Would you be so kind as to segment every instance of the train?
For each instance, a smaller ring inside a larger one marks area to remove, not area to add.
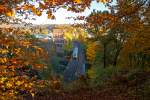
[[[73,53],[72,58],[74,59],[78,59],[78,47],[76,47],[73,49]]]

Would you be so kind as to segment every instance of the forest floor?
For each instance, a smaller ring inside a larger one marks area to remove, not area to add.
[[[35,97],[33,100],[150,100],[150,73],[148,72],[138,72],[140,73],[136,73],[132,76],[137,76],[132,79],[127,79],[126,77],[120,76],[115,77],[108,81],[104,86],[93,88],[89,88],[88,86],[85,88],[80,88],[69,91],[63,90],[55,90],[47,93],[43,93]],[[27,100],[29,100],[28,98]]]
[[[47,96],[36,97],[35,100],[140,100],[137,96],[133,97],[135,96],[127,96],[127,95],[123,93],[117,93],[119,94],[114,93],[117,91],[111,89],[99,90],[83,89],[81,89],[77,91],[65,92],[57,94],[55,94],[53,93]]]

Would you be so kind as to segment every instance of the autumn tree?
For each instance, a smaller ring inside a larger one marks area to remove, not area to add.
[[[52,14],[55,12],[60,8],[64,8],[68,10],[68,11],[72,11],[77,13],[82,12],[88,7],[90,7],[91,2],[95,0],[39,0],[35,1],[29,0],[3,0],[1,1],[0,2],[0,14],[3,15],[9,16],[13,16],[16,14],[14,13],[25,14],[31,14],[31,12],[36,15],[39,16],[41,16],[43,11],[46,10],[48,16],[47,17],[51,19],[55,19],[55,16]],[[94,1],[106,3],[111,2],[111,0],[96,0]],[[34,5],[37,4],[38,6],[38,7]]]
[[[117,3],[118,4],[114,6],[108,5],[109,8],[110,6],[111,12],[112,13],[107,13],[93,12],[87,19],[87,25],[86,25],[89,32],[90,33],[92,33],[96,41],[101,41],[101,43],[104,43],[104,65],[105,65],[105,57],[106,52],[111,54],[113,61],[112,60],[112,65],[116,66],[117,65],[117,61],[119,57],[121,51],[124,47],[124,45],[133,33],[134,34],[139,34],[143,29],[143,20],[141,19],[143,15],[143,7],[144,9],[146,2],[147,4],[147,0],[143,1],[138,1],[140,2],[134,1],[122,0],[118,0]],[[110,48],[111,47],[109,43],[113,44],[113,46],[112,46],[114,49],[107,52],[107,51],[105,48],[107,48],[107,44]],[[106,34],[106,35],[104,34],[105,32]]]
[[[20,98],[24,95],[31,94],[33,97],[37,91],[35,87],[43,85],[39,82],[43,82],[37,80],[38,78],[38,74],[36,70],[39,70],[46,66],[47,65],[43,63],[44,59],[45,59],[46,55],[43,50],[43,49],[39,47],[34,45],[32,39],[26,38],[25,39],[25,34],[18,34],[18,32],[15,32],[14,29],[9,28],[7,29],[1,29],[0,34],[0,44],[1,42],[0,49],[0,65],[1,63],[0,70],[0,95],[1,95],[0,99],[11,99],[9,98],[15,99]],[[43,61],[39,61],[39,60],[43,60]]]
[[[148,42],[150,36],[149,35],[149,4],[150,2],[147,2],[143,4],[143,8],[142,6],[139,12],[138,12],[139,14],[132,18],[135,18],[131,20],[133,20],[132,25],[132,30],[128,31],[131,33],[132,33],[130,37],[126,40],[126,42],[124,46],[123,52],[125,53],[126,51],[126,56],[123,58],[128,58],[125,60],[129,63],[126,63],[130,66],[146,66],[144,67],[148,66],[149,52],[149,45],[148,47],[149,42],[149,40]],[[143,19],[140,19],[139,17],[143,17]],[[135,29],[134,27],[133,23],[134,25],[135,23]],[[137,21],[137,16],[138,16],[138,20]]]
[[[136,38],[131,36],[134,36],[136,34],[141,34],[143,32],[143,28],[144,24],[142,19],[141,19],[143,16],[143,10],[146,6],[147,0],[142,1],[144,0],[138,2],[136,1],[127,1],[129,0],[121,1],[122,0],[118,1],[118,4],[114,10],[116,10],[117,11],[115,15],[117,16],[117,18],[114,26],[111,30],[111,31],[115,37],[116,40],[114,41],[116,46],[116,50],[114,58],[113,65],[115,66],[117,65],[117,61],[119,57],[120,53],[122,50],[123,49],[130,49],[126,47],[125,48],[125,43],[126,45],[129,39],[134,39]]]
[[[86,18],[87,23],[86,24],[86,28],[89,33],[90,34],[91,34],[93,39],[95,40],[93,41],[98,41],[99,43],[103,45],[103,64],[105,68],[106,66],[106,51],[107,47],[106,47],[109,42],[109,38],[108,33],[109,29],[113,26],[114,23],[113,23],[115,19],[115,16],[114,16],[108,12],[106,11],[102,12],[96,11],[98,12],[94,11]]]
[[[100,48],[100,46],[98,42],[88,42],[87,47],[86,53],[86,57],[89,63],[92,64],[95,62],[96,58],[97,52],[101,50],[99,50]]]

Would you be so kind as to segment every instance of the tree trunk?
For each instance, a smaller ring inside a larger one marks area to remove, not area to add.
[[[115,55],[113,63],[113,66],[116,66],[117,64],[118,57],[122,48],[122,47],[118,49]]]
[[[104,68],[106,68],[106,44],[104,42],[104,57],[103,58],[104,60],[103,65],[104,63]]]

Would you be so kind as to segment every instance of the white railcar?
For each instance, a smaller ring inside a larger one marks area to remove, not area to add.
[[[73,50],[73,56],[72,54],[73,59],[77,59],[78,57],[78,47],[75,47]]]

